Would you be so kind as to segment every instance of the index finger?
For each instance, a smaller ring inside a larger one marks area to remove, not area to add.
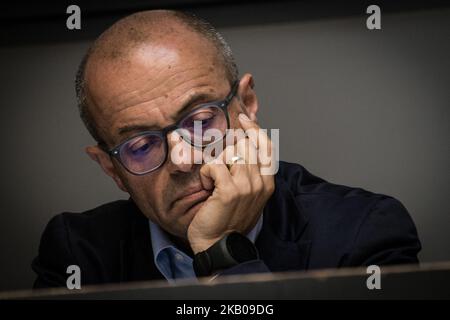
[[[242,112],[238,117],[241,124],[249,139],[255,146],[259,151],[261,146],[265,149],[270,153],[271,147],[271,141],[264,130],[262,130],[256,122],[251,120]]]

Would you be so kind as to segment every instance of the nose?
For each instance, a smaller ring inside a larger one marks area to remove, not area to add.
[[[167,167],[171,173],[182,172],[190,172],[194,170],[195,166],[202,163],[202,150],[194,147],[188,142],[184,140],[182,136],[176,131],[172,131],[174,132],[169,133],[167,138],[168,140],[168,154]]]

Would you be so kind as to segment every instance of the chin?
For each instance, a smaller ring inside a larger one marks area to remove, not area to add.
[[[189,226],[197,213],[203,205],[204,201],[196,204],[191,207],[186,211],[179,216],[177,223],[179,227],[177,231],[176,236],[184,238],[187,238],[187,231],[189,227]]]

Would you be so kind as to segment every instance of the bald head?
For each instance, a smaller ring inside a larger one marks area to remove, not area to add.
[[[192,15],[177,11],[165,10],[154,10],[136,13],[121,19],[104,32],[100,36],[89,49],[80,65],[76,79],[76,91],[80,115],[89,132],[97,142],[103,142],[103,138],[97,127],[97,123],[92,111],[92,106],[89,102],[89,92],[93,90],[89,80],[89,74],[98,73],[99,68],[107,66],[125,66],[133,62],[130,60],[136,57],[136,53],[150,46],[161,48],[168,47],[180,52],[192,50],[197,48],[213,58],[215,65],[220,68],[230,84],[237,80],[238,72],[230,48],[221,35],[207,22]],[[153,54],[154,63],[159,63]],[[165,50],[160,54],[166,54]]]

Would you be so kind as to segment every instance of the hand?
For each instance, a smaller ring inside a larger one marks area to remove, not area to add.
[[[267,146],[266,150],[271,150],[271,143],[266,134],[262,132],[257,124],[242,114],[238,117],[244,131],[253,130],[259,134],[250,135],[237,141],[236,145],[238,155],[244,158],[245,163],[235,163],[229,170],[225,163],[233,156],[233,146],[228,146],[217,159],[218,161],[211,162],[203,165],[200,171],[200,178],[205,189],[214,190],[212,194],[198,211],[188,228],[187,236],[194,254],[207,249],[229,232],[236,231],[245,235],[255,226],[266,203],[272,194],[275,187],[273,175],[262,175],[260,158],[258,146],[262,145]],[[251,163],[250,159],[257,159]]]

